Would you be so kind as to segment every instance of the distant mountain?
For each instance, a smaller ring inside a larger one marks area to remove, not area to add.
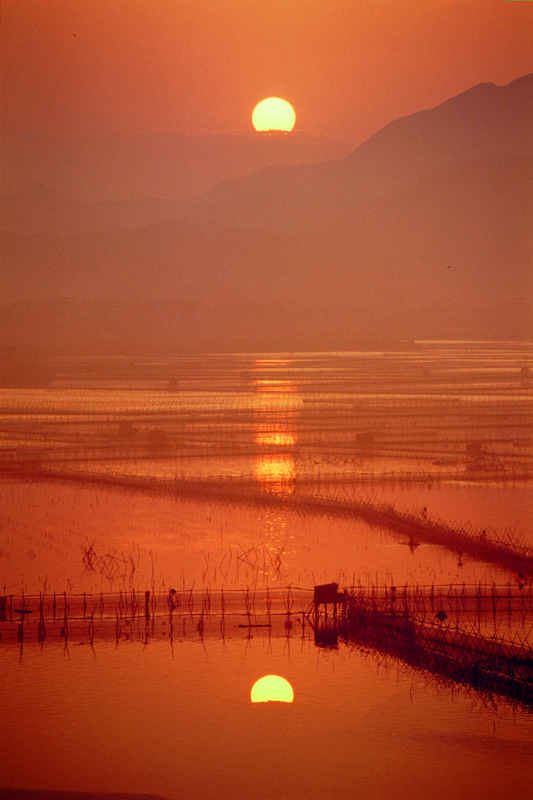
[[[417,182],[449,166],[463,164],[491,155],[532,156],[531,133],[533,129],[533,73],[504,86],[481,84],[432,109],[416,113],[392,122],[345,158],[316,164],[267,169],[232,182],[228,180],[199,200],[194,209],[198,216],[222,223],[273,228],[306,227],[310,221],[328,221],[347,209],[355,210],[372,199],[388,195]]]
[[[40,320],[53,316],[55,346],[75,328],[80,343],[137,342],[138,347],[180,341],[181,346],[231,348],[350,346],[349,342],[386,336],[441,337],[481,336],[523,338],[533,334],[527,303],[533,297],[531,228],[533,171],[531,147],[533,80],[532,74],[503,87],[484,83],[438,106],[391,123],[345,158],[318,163],[263,170],[234,181],[227,181],[188,204],[155,200],[114,206],[79,206],[58,195],[43,203],[43,190],[36,190],[33,197],[8,202],[3,246],[4,260],[2,295],[8,303],[45,303]],[[89,329],[96,302],[107,310],[96,332]],[[172,321],[171,305],[181,308],[183,327]],[[23,335],[11,311],[13,337]],[[25,217],[32,220],[31,233],[23,227]],[[145,303],[149,303],[151,324],[147,326]],[[72,298],[63,305],[54,305],[56,298]],[[111,321],[109,308],[115,308],[119,319]]]
[[[2,160],[2,191],[11,197],[29,194],[36,183],[45,186],[53,193],[65,195],[74,204],[130,202],[148,198],[161,198],[176,202],[188,200],[208,191],[221,181],[247,175],[264,167],[318,162],[347,155],[353,148],[353,140],[298,131],[287,135],[250,133],[166,136],[125,134],[71,134],[62,136],[46,134],[0,133]]]
[[[183,213],[181,204],[175,201],[157,198],[147,198],[142,200],[84,203],[75,203],[66,195],[50,191],[42,184],[33,184],[23,192],[13,195],[4,194],[0,197],[1,209],[1,228],[4,232],[17,234],[28,237],[41,234],[56,235],[63,238],[75,235],[103,231],[140,228],[174,219]]]

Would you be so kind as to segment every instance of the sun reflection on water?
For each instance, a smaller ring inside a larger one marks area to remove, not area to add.
[[[255,682],[251,690],[251,703],[277,702],[292,703],[294,699],[294,692],[290,683],[283,677],[271,674],[262,677]]]
[[[255,442],[260,445],[283,447],[294,447],[296,444],[296,438],[295,433],[287,430],[272,430],[269,426],[265,426],[264,429],[257,430],[255,436]]]
[[[256,461],[254,468],[254,473],[262,489],[278,495],[286,496],[294,493],[295,485],[295,462],[294,457],[288,454],[281,454],[276,456],[267,456]]]
[[[297,419],[302,402],[297,384],[293,381],[270,378],[258,378],[253,381],[256,392],[254,407],[256,420],[255,424],[254,441],[259,450],[254,467],[254,473],[258,482],[263,490],[282,496],[291,495],[294,491],[296,476]]]

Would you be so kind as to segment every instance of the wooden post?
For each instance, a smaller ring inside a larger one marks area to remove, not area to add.
[[[150,616],[149,605],[150,595],[150,591],[146,590],[148,591],[145,591],[145,617],[147,620]]]

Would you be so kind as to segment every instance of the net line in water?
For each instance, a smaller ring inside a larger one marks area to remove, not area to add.
[[[510,627],[507,636],[500,635],[499,628],[494,632],[483,631],[463,612],[474,611],[478,621],[486,615],[498,616],[498,602],[505,597],[494,585],[489,593],[486,587],[480,585],[467,592],[464,586],[461,595],[450,587],[450,592],[421,591],[419,587],[404,587],[404,592],[397,592],[396,587],[354,587],[319,602],[317,591],[328,587],[316,587],[314,600],[305,614],[315,632],[315,642],[320,646],[337,646],[339,639],[354,646],[368,648],[394,657],[411,666],[452,681],[499,694],[533,707],[533,627],[531,586],[519,601],[517,593],[509,587],[505,600]],[[521,617],[522,625],[511,629],[511,618],[514,612]],[[459,623],[459,606],[463,613],[463,620]],[[426,617],[427,608],[437,612]],[[331,584],[335,592],[338,584]],[[446,603],[449,614],[444,610]]]
[[[453,585],[447,586],[357,586],[341,591],[342,607],[336,615],[314,606],[312,590],[294,587],[260,590],[247,589],[215,592],[190,590],[159,592],[154,598],[149,590],[112,593],[9,596],[0,608],[0,643],[8,646],[18,642],[22,656],[24,645],[39,643],[41,647],[61,643],[68,650],[69,641],[94,646],[96,642],[120,643],[126,641],[140,641],[146,645],[154,639],[166,639],[172,645],[175,640],[214,638],[221,639],[259,635],[309,638],[313,631],[315,644],[320,647],[336,647],[340,642],[347,646],[390,656],[410,667],[446,681],[515,700],[533,708],[533,649],[530,636],[533,629],[533,587]],[[510,630],[507,636],[483,633],[471,620],[505,614],[527,625],[529,631]],[[460,626],[454,615],[458,610],[462,620]]]
[[[105,473],[82,473],[75,471],[51,471],[42,469],[39,474],[41,478],[93,483],[127,489],[153,492],[160,495],[224,502],[271,506],[281,506],[301,514],[322,514],[345,518],[359,518],[372,525],[407,537],[410,544],[415,546],[421,542],[442,546],[461,555],[465,554],[482,562],[495,564],[519,575],[533,577],[533,548],[518,543],[516,534],[494,531],[488,527],[476,529],[469,524],[455,524],[429,517],[425,509],[419,514],[398,509],[394,504],[378,502],[356,496],[348,499],[331,495],[307,493],[303,491],[288,491],[263,490],[256,481],[226,477],[215,479],[175,478],[169,479],[151,476],[139,476]]]
[[[211,589],[207,587],[195,590],[194,585],[190,588],[146,589],[133,588],[110,592],[42,592],[38,594],[14,593],[0,597],[0,622],[11,621],[19,609],[46,619],[71,618],[144,616],[149,617],[175,612],[193,614],[223,614],[227,612],[248,614],[253,612],[278,614],[292,612],[295,606],[305,610],[313,598],[313,589],[293,586],[260,588],[254,587]],[[399,586],[369,584],[346,587],[345,594],[354,602],[371,604],[377,608],[402,610],[402,612],[425,617],[438,612],[481,615],[524,614],[533,612],[533,582],[514,584],[477,583],[471,584],[453,582],[448,584],[407,584]]]

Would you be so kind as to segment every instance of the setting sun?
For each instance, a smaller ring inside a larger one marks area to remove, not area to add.
[[[296,117],[294,110],[290,103],[280,98],[274,97],[270,97],[260,102],[255,108],[252,115],[252,120],[255,130],[259,132],[268,131],[283,131],[288,132],[292,130],[294,126]]]
[[[253,703],[262,702],[282,702],[291,703],[294,699],[294,692],[290,683],[282,677],[275,675],[266,675],[255,682],[251,690],[251,700]]]
[[[533,81],[531,0],[0,0],[1,170],[0,418],[0,800],[149,800],[491,800],[533,797],[533,499],[533,347],[530,243]]]

